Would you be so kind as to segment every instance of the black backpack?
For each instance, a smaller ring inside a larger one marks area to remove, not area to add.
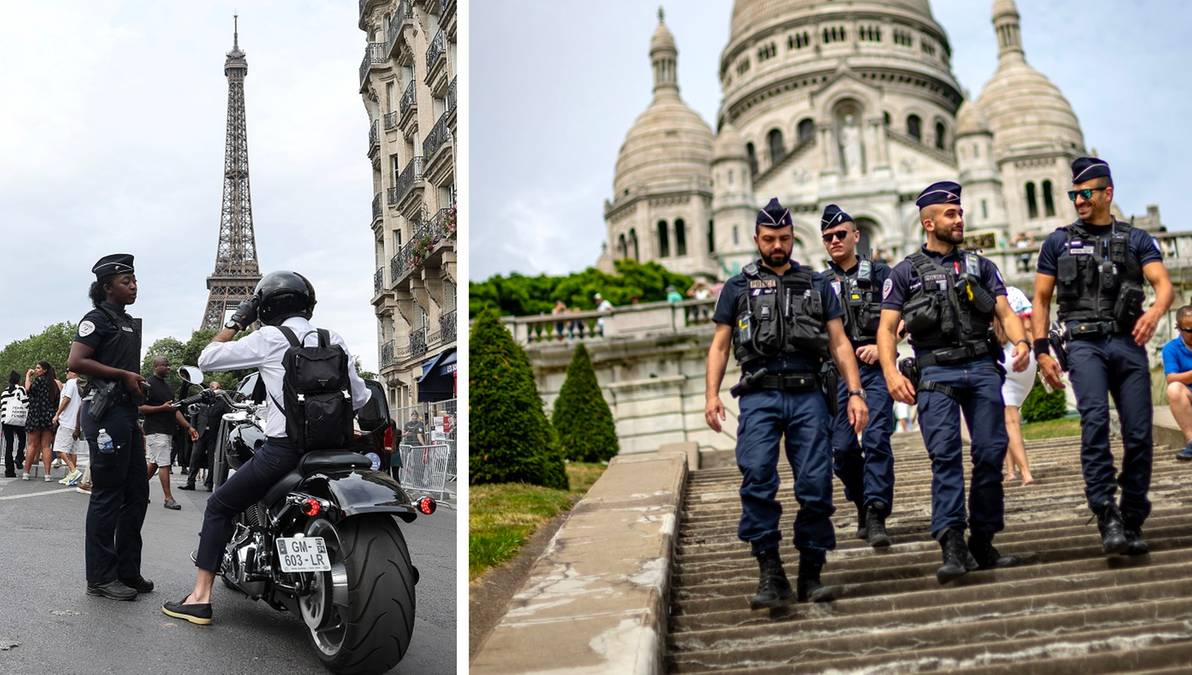
[[[283,393],[287,435],[296,446],[304,451],[344,449],[349,447],[353,439],[353,413],[347,354],[340,346],[330,344],[329,331],[318,329],[318,346],[304,346],[291,329],[284,326],[277,326],[291,344],[283,357]]]

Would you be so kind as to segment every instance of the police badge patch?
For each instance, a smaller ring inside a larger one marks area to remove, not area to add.
[[[95,331],[95,325],[89,320],[83,320],[78,327],[78,333],[79,337],[86,337]]]
[[[887,278],[883,284],[882,295],[882,299],[884,300],[888,297],[892,290],[892,284],[893,286],[892,278]]]

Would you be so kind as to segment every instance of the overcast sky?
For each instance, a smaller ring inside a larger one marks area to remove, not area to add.
[[[144,347],[167,335],[185,340],[199,325],[207,297],[205,282],[214,267],[221,201],[227,96],[223,62],[232,45],[233,11],[240,11],[240,46],[247,54],[246,106],[256,244],[262,272],[292,268],[310,277],[319,294],[314,323],[339,331],[367,369],[377,370],[376,323],[370,301],[374,268],[370,227],[371,171],[366,155],[368,123],[358,90],[358,70],[366,35],[357,28],[357,3],[344,0],[58,0],[43,2],[0,0],[0,221],[0,347],[59,321],[77,321],[91,307],[86,296],[94,260],[113,251],[135,254],[140,297],[130,312],[144,319]]]
[[[603,201],[611,195],[615,157],[627,131],[652,98],[648,41],[657,24],[657,3],[634,0],[607,0],[597,3],[576,0],[472,2],[473,33],[471,70],[472,144],[471,279],[512,271],[562,273],[593,265],[604,239]],[[1187,114],[1192,108],[1187,30],[1192,24],[1192,4],[1180,0],[1018,0],[1027,61],[1058,85],[1075,109],[1087,143],[1112,164],[1118,189],[1114,198],[1127,214],[1143,214],[1146,203],[1159,203],[1168,229],[1185,229],[1182,198],[1192,177],[1186,158],[1192,154],[1192,136],[1187,133]],[[732,0],[665,1],[666,21],[678,42],[680,95],[714,128],[720,97],[718,63],[729,34]],[[992,0],[935,0],[932,12],[948,34],[953,51],[952,70],[975,98],[996,70],[997,48],[991,22]]]

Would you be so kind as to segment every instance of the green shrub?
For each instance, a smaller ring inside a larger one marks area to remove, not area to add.
[[[568,480],[555,435],[546,417],[526,354],[503,326],[496,311],[488,310],[481,313],[472,327],[470,345],[470,446],[469,450],[470,484],[520,482],[561,489],[568,489]]]
[[[617,454],[619,446],[612,414],[602,394],[586,348],[581,342],[576,348],[568,368],[566,378],[554,407],[552,415],[552,423],[559,436],[560,448],[567,459],[574,461],[592,462],[607,461]]]
[[[1029,423],[1062,418],[1067,414],[1067,405],[1065,392],[1059,389],[1048,393],[1037,375],[1033,388],[1024,402],[1020,411],[1023,422]]]

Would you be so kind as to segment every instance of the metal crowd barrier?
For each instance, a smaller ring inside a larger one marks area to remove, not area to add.
[[[399,472],[399,481],[403,487],[418,493],[429,494],[441,500],[445,499],[447,493],[448,469],[450,457],[450,447],[446,444],[421,445],[417,446],[403,444],[399,446],[401,461],[401,468]]]

